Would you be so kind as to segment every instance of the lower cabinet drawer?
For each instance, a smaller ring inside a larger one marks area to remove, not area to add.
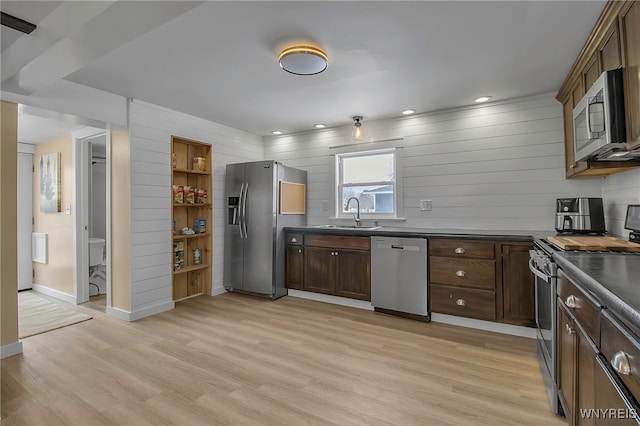
[[[440,284],[446,284],[461,287],[475,287],[487,290],[495,290],[496,286],[495,261],[491,260],[475,259],[462,259],[432,256],[430,259],[430,277],[432,282]]]
[[[640,342],[638,338],[615,318],[605,309],[602,312],[601,323],[601,352],[621,380],[625,384],[636,399],[640,399]]]
[[[455,287],[430,284],[430,291],[432,312],[467,317],[484,320],[491,320],[493,321],[497,319],[496,310],[496,295],[495,291],[464,289]]]

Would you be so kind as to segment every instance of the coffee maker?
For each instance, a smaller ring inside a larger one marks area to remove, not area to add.
[[[602,198],[590,198],[579,197],[575,198],[567,198],[557,199],[556,218],[556,225],[555,229],[560,233],[577,234],[602,234],[606,233],[605,226],[603,204]]]

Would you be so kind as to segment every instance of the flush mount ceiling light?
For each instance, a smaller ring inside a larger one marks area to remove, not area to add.
[[[406,109],[402,111],[402,114],[405,115],[409,115],[414,113],[417,111],[414,109]]]
[[[364,128],[363,130],[361,120],[364,118],[361,116],[355,116],[353,117],[354,123],[354,127],[352,131],[352,135],[351,138],[352,142],[362,142],[364,139]]]
[[[317,123],[319,124],[314,124],[314,127],[318,129],[322,129],[326,127],[326,125],[325,124]]]
[[[317,47],[306,45],[295,45],[284,49],[278,56],[278,60],[281,68],[290,73],[297,75],[313,75],[321,73],[327,68],[328,62],[328,56],[323,50]]]
[[[483,96],[476,98],[474,101],[477,103],[481,103],[490,101],[492,98],[492,96]]]
[[[280,130],[273,130],[270,132],[274,135],[281,135],[283,132]]]

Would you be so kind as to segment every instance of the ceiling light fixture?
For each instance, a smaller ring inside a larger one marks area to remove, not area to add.
[[[314,124],[314,127],[318,129],[322,129],[326,127],[326,125],[325,124],[317,123],[319,124]]]
[[[270,132],[274,135],[281,135],[283,132],[279,130],[273,130]]]
[[[403,116],[404,115],[408,115],[412,114],[416,112],[416,110],[412,109],[406,109],[402,111]]]
[[[362,142],[364,139],[364,132],[361,121],[364,118],[361,116],[355,116],[353,117],[354,123],[354,127],[352,131],[352,134],[351,138],[352,142],[357,142],[355,143]]]
[[[474,100],[476,103],[480,103],[487,102],[491,100],[492,100],[492,96],[482,96],[480,97],[479,97]]]
[[[328,56],[323,50],[317,47],[306,45],[296,45],[283,49],[277,58],[282,69],[290,73],[297,75],[313,75],[321,73],[327,68],[328,62]]]

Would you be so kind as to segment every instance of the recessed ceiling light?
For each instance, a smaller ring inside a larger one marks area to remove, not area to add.
[[[281,135],[283,132],[280,130],[272,130],[271,133],[275,135]]]
[[[318,129],[321,129],[326,127],[326,125],[324,124],[317,123],[319,124],[314,124],[314,127]]]
[[[489,101],[492,99],[492,96],[482,96],[475,99],[476,104],[477,103],[481,103]]]
[[[412,114],[416,112],[416,110],[412,109],[406,109],[402,111],[403,116],[404,115],[408,115]]]
[[[321,73],[327,68],[328,62],[328,57],[326,53],[318,47],[306,45],[295,45],[286,48],[279,53],[278,60],[281,68],[290,73],[298,75],[313,75]]]

